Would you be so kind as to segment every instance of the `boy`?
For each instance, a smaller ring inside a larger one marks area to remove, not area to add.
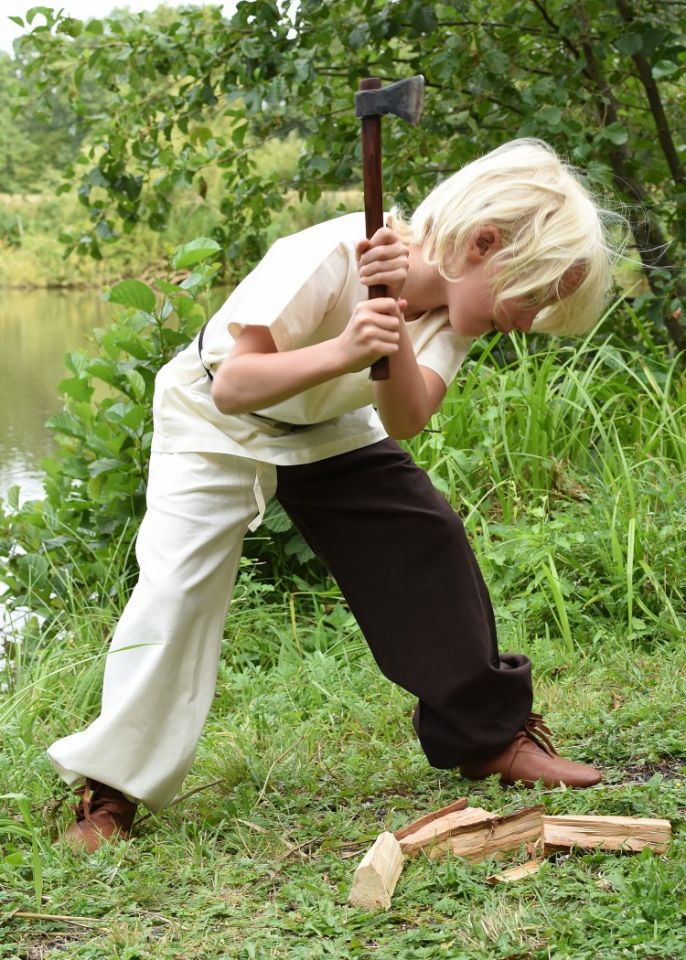
[[[105,672],[101,715],[84,731],[59,740],[47,751],[57,770],[69,782],[85,781],[75,823],[67,831],[68,842],[93,850],[112,835],[129,833],[138,801],[157,811],[172,800],[190,766],[214,691],[221,640],[244,534],[259,525],[266,503],[274,494],[336,578],[384,675],[418,696],[414,727],[430,764],[476,779],[495,773],[506,783],[588,786],[602,780],[599,770],[558,757],[541,717],[533,713],[530,663],[523,655],[499,654],[490,598],[458,517],[395,441],[418,433],[438,408],[473,339],[491,330],[539,329],[573,334],[591,326],[601,311],[610,283],[611,255],[599,209],[557,156],[540,141],[522,140],[507,144],[464,168],[433,190],[406,225],[397,215],[369,241],[358,241],[364,230],[361,214],[338,218],[277,242],[192,343],[159,372],[156,387],[147,510],[136,543],[141,576],[115,633]],[[370,383],[367,367],[380,356],[390,357],[390,380]],[[367,301],[365,287],[385,284],[388,296]]]

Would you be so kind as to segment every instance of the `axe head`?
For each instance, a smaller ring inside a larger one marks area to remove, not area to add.
[[[424,78],[421,74],[375,89],[368,89],[357,92],[355,98],[356,116],[360,118],[390,114],[396,115],[412,124],[417,124],[421,118],[424,96]]]

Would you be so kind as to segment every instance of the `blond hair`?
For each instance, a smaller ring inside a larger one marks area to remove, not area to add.
[[[612,266],[624,246],[625,222],[621,216],[600,206],[566,163],[543,141],[528,138],[511,141],[469,164],[439,184],[417,208],[408,225],[394,209],[393,225],[406,239],[423,245],[424,258],[448,279],[459,279],[460,256],[480,227],[493,224],[501,234],[502,247],[493,253],[495,301],[518,297],[543,304],[531,329],[563,334],[578,334],[592,327],[603,311],[612,282]],[[571,292],[561,297],[565,276],[578,281]],[[620,237],[611,239],[612,232],[619,232]]]

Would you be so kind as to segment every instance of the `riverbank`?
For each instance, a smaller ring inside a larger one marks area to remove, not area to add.
[[[69,822],[72,793],[55,775],[44,753],[49,743],[86,725],[97,714],[106,645],[129,592],[127,541],[114,534],[81,550],[81,508],[107,510],[104,498],[86,503],[76,487],[71,496],[72,518],[41,532],[42,507],[6,528],[4,543],[26,541],[32,554],[16,568],[15,597],[49,619],[40,631],[31,620],[19,645],[8,643],[0,707],[0,772],[7,804],[0,814],[0,871],[5,922],[0,956],[29,957],[66,942],[70,960],[94,960],[103,956],[164,960],[186,957],[383,960],[544,958],[674,960],[685,952],[682,891],[686,878],[683,814],[686,803],[683,531],[686,527],[686,392],[676,362],[608,342],[559,347],[552,342],[535,354],[515,336],[509,345],[518,355],[505,367],[474,351],[429,430],[408,443],[414,457],[462,515],[497,610],[501,649],[525,653],[535,664],[535,705],[550,724],[561,752],[603,768],[605,781],[589,791],[502,789],[493,782],[467,783],[454,771],[429,768],[411,730],[412,697],[383,679],[341,597],[329,581],[301,577],[285,531],[263,527],[253,540],[273,539],[259,562],[243,564],[221,652],[218,688],[192,770],[175,805],[154,816],[141,812],[132,840],[105,847],[92,857],[76,856],[54,842]],[[381,829],[392,830],[465,794],[472,804],[503,813],[541,802],[548,813],[664,817],[673,821],[674,839],[665,855],[574,852],[558,858],[526,881],[494,887],[487,880],[499,865],[418,859],[406,867],[389,913],[364,914],[346,905],[355,864]],[[280,556],[289,566],[279,578]]]
[[[168,255],[176,247],[198,236],[210,235],[219,220],[214,204],[205,201],[191,190],[178,192],[168,227],[162,234],[141,223],[131,234],[104,248],[104,257],[100,261],[73,253],[65,258],[65,247],[59,239],[65,228],[71,232],[88,229],[89,223],[85,209],[73,194],[0,194],[0,288],[23,290],[99,290],[125,278],[153,279],[168,274]],[[325,194],[316,204],[298,200],[297,194],[289,195],[284,209],[275,215],[266,233],[266,243],[337,214],[363,208],[360,191],[341,191]]]
[[[15,195],[1,194],[0,201],[0,287],[7,289],[31,290],[40,289],[77,290],[100,289],[125,277],[139,277],[144,273],[164,276],[168,269],[168,252],[187,238],[176,239],[176,233],[157,233],[144,225],[106,250],[106,256],[101,261],[75,254],[65,257],[65,246],[59,241],[60,234],[67,228],[71,231],[89,227],[86,212],[74,195],[32,194]],[[195,228],[193,217],[188,217],[188,239]]]

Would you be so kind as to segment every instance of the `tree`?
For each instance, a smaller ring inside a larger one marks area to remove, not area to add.
[[[6,193],[35,193],[45,190],[46,184],[53,189],[57,187],[61,178],[61,170],[74,161],[80,150],[80,139],[69,128],[73,113],[64,95],[57,94],[43,99],[41,109],[13,116],[12,103],[9,96],[0,96],[0,191]],[[0,93],[5,94],[13,88],[17,78],[17,66],[8,54],[0,52]]]
[[[541,136],[585,170],[592,187],[615,191],[626,205],[632,233],[651,287],[641,306],[680,350],[686,349],[686,329],[682,321],[686,282],[680,268],[686,224],[686,188],[681,133],[686,127],[683,80],[686,67],[683,0],[533,0],[513,5],[505,0],[465,0],[449,3],[414,0],[302,0],[292,14],[270,0],[244,0],[229,21],[218,8],[186,9],[153,18],[125,13],[83,23],[40,9],[46,21],[18,44],[21,71],[40,89],[65,91],[89,146],[77,164],[65,168],[66,185],[78,184],[80,198],[89,209],[93,225],[87,236],[67,240],[82,251],[100,255],[102,241],[114,241],[142,219],[163,230],[176,186],[201,185],[207,166],[221,167],[225,181],[217,237],[239,274],[261,254],[265,227],[291,187],[313,200],[324,190],[359,183],[358,129],[351,100],[360,76],[377,74],[386,81],[421,71],[427,79],[426,120],[415,131],[391,122],[385,125],[385,186],[401,204],[411,204],[442,176],[482,151],[515,136]],[[255,145],[295,129],[304,148],[295,180],[259,176],[251,155]],[[231,136],[217,136],[212,124],[218,113],[231,117]]]

